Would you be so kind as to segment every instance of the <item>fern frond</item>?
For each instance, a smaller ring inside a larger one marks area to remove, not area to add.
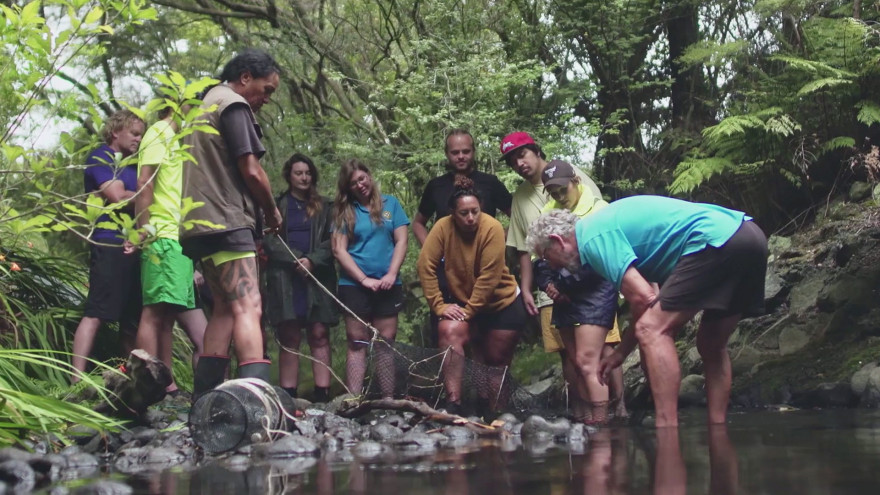
[[[860,110],[856,118],[859,122],[869,126],[880,122],[880,106],[873,102],[865,100],[855,105]]]
[[[773,134],[785,137],[791,136],[796,132],[801,130],[800,124],[792,119],[788,114],[781,114],[777,116],[769,118],[766,122],[765,127],[766,131]]]
[[[799,96],[804,96],[822,89],[830,88],[844,84],[853,84],[852,80],[833,77],[829,77],[813,80],[801,87],[797,94]]]
[[[851,137],[847,136],[839,136],[829,140],[821,145],[820,148],[821,153],[825,153],[833,151],[839,149],[847,148],[851,148],[855,146],[855,139]]]
[[[695,159],[689,159],[682,162],[677,166],[674,173],[675,179],[667,188],[670,194],[688,194],[713,176],[721,173],[728,169],[733,167],[733,162],[725,158],[715,157]]]
[[[770,59],[785,63],[794,69],[817,75],[826,75],[829,77],[843,79],[852,79],[857,76],[851,72],[835,68],[825,63],[805,59],[786,55],[775,55]]]

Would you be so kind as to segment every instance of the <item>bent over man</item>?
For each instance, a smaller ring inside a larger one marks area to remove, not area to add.
[[[725,422],[731,384],[731,365],[726,345],[741,316],[754,316],[762,313],[768,251],[766,236],[745,213],[708,204],[701,204],[657,196],[636,196],[617,201],[602,210],[580,220],[569,212],[558,210],[542,215],[531,227],[527,244],[541,257],[557,268],[575,269],[587,265],[616,286],[630,303],[634,330],[626,333],[617,349],[601,361],[600,375],[604,377],[612,369],[619,366],[638,343],[647,369],[656,411],[656,427],[678,426],[677,404],[680,381],[680,366],[674,342],[677,331],[700,310],[704,311],[697,337],[697,347],[704,362],[709,424]],[[661,284],[659,294],[652,287],[651,282]]]

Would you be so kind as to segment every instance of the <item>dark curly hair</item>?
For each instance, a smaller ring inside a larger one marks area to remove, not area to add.
[[[463,174],[456,174],[454,180],[454,190],[448,201],[447,205],[450,210],[455,210],[459,199],[463,197],[471,196],[476,198],[482,206],[482,199],[480,194],[476,188],[475,188],[473,180]]]
[[[262,50],[254,49],[246,49],[235,56],[226,64],[218,77],[219,80],[224,82],[237,80],[244,73],[249,72],[253,78],[257,79],[269,76],[274,73],[281,75],[282,71],[278,63],[274,60],[272,56]]]

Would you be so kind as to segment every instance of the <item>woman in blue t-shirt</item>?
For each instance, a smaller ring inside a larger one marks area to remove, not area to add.
[[[367,347],[373,335],[359,318],[376,328],[382,338],[389,342],[394,340],[397,332],[398,314],[404,304],[399,272],[406,254],[409,221],[395,197],[381,194],[366,165],[354,158],[343,163],[338,177],[334,211],[332,242],[333,253],[342,269],[340,276],[338,294],[340,299],[358,318],[349,313],[345,317],[348,344],[346,378],[348,389],[355,394],[361,394],[366,368]],[[376,369],[389,371],[378,376],[381,395],[390,398],[393,394],[393,363],[387,345],[374,346],[377,362]]]

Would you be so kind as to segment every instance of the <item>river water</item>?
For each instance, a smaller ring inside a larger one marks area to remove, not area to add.
[[[571,448],[551,443],[494,442],[484,441],[445,448],[428,456],[392,454],[367,462],[359,462],[348,452],[327,453],[320,459],[288,460],[271,465],[254,466],[216,461],[194,469],[178,469],[152,475],[114,479],[125,481],[138,493],[192,494],[371,493],[387,495],[434,494],[475,495],[516,494],[776,494],[867,494],[880,492],[880,412],[846,410],[731,413],[728,426],[706,426],[700,410],[682,412],[682,426],[676,429],[621,427],[600,429],[583,448]]]

